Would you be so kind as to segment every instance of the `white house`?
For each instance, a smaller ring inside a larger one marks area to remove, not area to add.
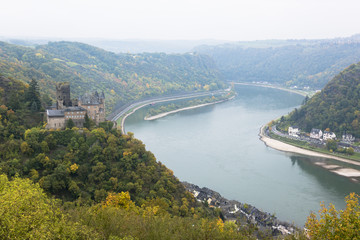
[[[323,140],[326,140],[324,141],[328,140],[332,140],[336,138],[336,134],[332,132],[326,131],[324,131],[323,136]]]
[[[297,126],[290,126],[288,129],[288,134],[291,136],[298,137],[299,135],[300,130],[299,129]]]
[[[323,134],[321,130],[319,129],[315,129],[313,128],[310,133],[310,138],[319,139],[321,138]]]
[[[343,142],[352,143],[354,140],[355,142],[355,137],[352,136],[352,134],[344,133],[342,136],[342,140]]]

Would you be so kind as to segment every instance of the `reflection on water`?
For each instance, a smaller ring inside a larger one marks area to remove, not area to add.
[[[259,129],[263,124],[291,111],[295,107],[301,104],[303,97],[295,94],[273,89],[248,86],[237,86],[237,96],[233,101],[177,113],[154,121],[143,121],[147,109],[141,109],[127,119],[126,124],[126,130],[134,132],[136,137],[143,141],[159,160],[172,170],[179,179],[213,189],[228,198],[251,204],[270,213],[275,213],[280,219],[294,222],[298,225],[303,225],[310,211],[318,211],[320,201],[331,202],[338,207],[344,207],[344,196],[353,191],[359,191],[359,186],[345,178],[329,172],[322,168],[313,164],[312,161],[332,161],[327,160],[296,156],[278,151],[267,147],[259,140],[258,133]]]

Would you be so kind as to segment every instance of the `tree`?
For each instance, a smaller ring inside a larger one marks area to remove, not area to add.
[[[10,182],[5,175],[0,175],[0,213],[1,217],[0,224],[0,235],[2,239],[86,239],[91,238],[90,231],[76,223],[72,223],[68,221],[68,217],[62,212],[58,206],[58,202],[52,199],[48,198],[38,184],[34,184],[28,179],[24,179],[16,178]],[[36,171],[33,170],[36,176]]]
[[[129,192],[122,192],[118,193],[109,193],[107,197],[106,198],[105,202],[103,202],[103,206],[105,207],[109,207],[122,208],[127,210],[131,208],[135,208],[135,204],[131,200]]]
[[[309,100],[310,99],[308,95],[307,94],[302,103],[302,105],[305,105]]]
[[[36,101],[33,101],[30,108],[31,111],[34,112],[38,111],[39,109],[37,104]]]
[[[314,239],[360,239],[360,216],[359,195],[354,193],[350,193],[345,199],[346,203],[346,208],[343,210],[337,211],[334,205],[330,204],[328,210],[322,202],[321,204],[321,208],[319,211],[319,215],[320,219],[313,213],[311,213],[306,222],[305,226],[308,230],[309,236]]]
[[[33,151],[29,145],[25,140],[23,143],[22,141],[20,148],[22,153],[30,156],[33,152]]]
[[[32,79],[32,80],[29,85],[29,87],[26,92],[25,95],[25,100],[27,103],[28,101],[30,105],[29,106],[32,111],[37,111],[40,109],[41,105],[40,95],[37,82],[35,79]]]
[[[101,122],[99,123],[99,127],[103,128],[105,131],[109,132],[113,127],[114,123],[110,121],[104,121],[106,122]]]
[[[337,142],[334,140],[328,140],[326,144],[327,149],[330,151],[336,151],[338,147]]]
[[[87,112],[85,115],[85,121],[83,125],[85,128],[90,129],[91,125],[91,122],[90,117],[89,119]]]
[[[75,125],[72,119],[70,118],[66,123],[66,128],[72,129]]]
[[[349,155],[353,155],[354,153],[354,149],[351,147],[350,147],[346,149],[346,153]]]

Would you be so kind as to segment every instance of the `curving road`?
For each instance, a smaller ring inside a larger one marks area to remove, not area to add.
[[[212,95],[217,95],[225,93],[231,90],[230,89],[230,88],[227,89],[208,92],[204,92],[192,93],[176,95],[164,97],[155,98],[142,101],[135,102],[124,108],[121,108],[115,111],[118,111],[114,116],[109,118],[108,120],[115,122],[120,118],[123,117],[121,124],[121,129],[123,134],[125,134],[124,125],[125,119],[137,110],[152,103],[157,103],[170,101],[184,99],[196,97],[200,97]],[[130,112],[128,111],[133,110]]]

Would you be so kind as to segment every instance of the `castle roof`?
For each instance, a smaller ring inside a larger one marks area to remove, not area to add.
[[[85,111],[87,110],[83,108],[78,106],[74,106],[76,107],[68,107],[65,109],[63,110],[66,112],[81,111]]]
[[[47,116],[50,117],[64,117],[64,110],[47,110]]]
[[[92,94],[88,93],[86,93],[78,99],[81,101],[82,105],[96,105],[100,104],[100,100],[103,99],[105,99],[103,91],[100,95],[99,95],[97,91],[96,92]]]

